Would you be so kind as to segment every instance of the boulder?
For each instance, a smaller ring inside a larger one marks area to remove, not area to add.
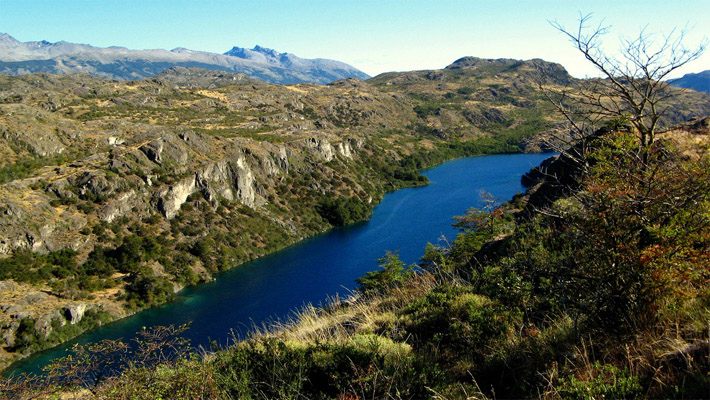
[[[157,164],[162,164],[163,139],[156,139],[144,145],[139,148],[149,159]]]
[[[81,321],[85,313],[87,305],[83,303],[78,303],[80,304],[76,304],[64,307],[64,317],[73,325]]]
[[[20,321],[13,321],[7,329],[3,332],[2,337],[3,341],[5,342],[8,347],[14,346],[16,338],[15,335],[20,325]]]
[[[40,292],[32,292],[28,294],[22,299],[18,303],[18,305],[23,306],[33,305],[44,301],[50,296],[46,293]]]

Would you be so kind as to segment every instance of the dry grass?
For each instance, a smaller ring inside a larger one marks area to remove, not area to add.
[[[602,333],[581,338],[571,351],[565,354],[562,362],[554,362],[542,376],[547,385],[539,397],[545,399],[562,399],[566,397],[560,391],[563,380],[572,377],[581,382],[586,382],[593,386],[595,382],[620,379],[618,375],[604,376],[604,371],[600,366],[611,366],[620,371],[627,371],[629,377],[645,383],[643,398],[659,398],[667,396],[684,383],[685,379],[693,373],[706,374],[710,363],[710,319],[706,319],[707,325],[703,331],[689,332],[686,321],[668,319],[660,322],[652,329],[638,332],[634,335],[620,341],[618,337],[608,337]],[[540,337],[539,343],[547,342],[546,338]],[[562,326],[557,326],[551,331],[558,331]]]
[[[347,299],[335,298],[330,299],[324,307],[306,306],[296,313],[290,319],[273,324],[269,327],[262,327],[255,337],[262,338],[274,338],[293,343],[313,343],[322,342],[342,343],[349,340],[355,335],[370,334],[377,331],[386,324],[395,321],[397,312],[416,300],[422,299],[441,283],[433,275],[423,274],[412,279],[402,286],[393,288],[386,293],[364,296],[354,292]]]

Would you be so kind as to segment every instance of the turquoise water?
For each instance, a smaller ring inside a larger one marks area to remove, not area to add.
[[[481,206],[479,191],[485,190],[504,202],[524,189],[520,183],[521,175],[551,155],[547,154],[514,154],[457,159],[422,172],[431,181],[429,186],[401,190],[387,194],[374,211],[370,221],[332,230],[271,255],[245,264],[218,276],[214,282],[185,289],[178,294],[177,300],[169,304],[141,312],[129,318],[109,324],[58,347],[37,354],[14,365],[8,373],[37,372],[52,359],[66,355],[69,348],[75,343],[83,344],[108,339],[130,339],[144,327],[192,322],[186,335],[194,346],[207,346],[212,339],[226,345],[234,336],[243,337],[253,328],[271,320],[286,318],[295,310],[307,303],[318,304],[337,294],[346,295],[356,287],[354,280],[377,267],[376,260],[384,255],[387,250],[398,251],[401,259],[409,264],[417,261],[422,255],[427,242],[444,245],[454,239],[457,232],[451,226],[453,216],[463,214],[471,206]]]

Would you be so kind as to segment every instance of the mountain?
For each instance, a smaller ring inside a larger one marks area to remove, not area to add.
[[[692,89],[698,91],[710,93],[710,70],[706,70],[698,73],[689,73],[680,78],[670,80],[667,82],[674,86]]]
[[[507,136],[511,142],[521,145],[527,151],[545,151],[560,150],[563,143],[570,138],[564,136],[570,129],[554,117],[555,113],[545,95],[539,88],[539,82],[554,92],[564,88],[573,92],[582,81],[569,75],[562,65],[542,60],[487,59],[474,57],[462,57],[441,70],[394,72],[385,73],[372,78],[366,82],[382,91],[413,97],[417,101],[415,108],[418,118],[410,128],[443,138],[478,135]],[[663,123],[665,127],[684,122],[692,115],[706,115],[710,110],[706,95],[684,90],[677,93],[678,104],[685,102],[684,106],[671,108],[665,112]]]
[[[286,84],[309,82],[324,84],[340,79],[353,78],[367,79],[368,75],[345,63],[324,59],[303,59],[288,53],[283,53],[257,46],[251,50],[235,47],[225,54],[221,54],[178,48],[169,51],[161,49],[145,50],[132,50],[122,47],[101,48],[85,44],[77,44],[61,41],[54,44],[46,41],[34,42],[21,42],[7,34],[0,34],[0,72],[9,75],[22,75],[40,72],[59,74],[81,72],[109,79],[124,80],[132,80],[148,78],[172,67],[195,67],[243,74],[269,83]]]
[[[315,59],[303,59],[289,53],[281,53],[275,50],[262,47],[257,45],[251,50],[234,46],[230,51],[223,54],[230,56],[277,66],[284,68],[311,71],[318,71],[325,76],[333,75],[331,81],[347,78],[369,79],[368,75],[347,64],[337,61],[319,58]]]

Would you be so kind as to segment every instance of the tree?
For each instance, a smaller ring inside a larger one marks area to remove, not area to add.
[[[571,125],[574,133],[583,137],[599,127],[600,123],[611,124],[613,128],[628,127],[637,135],[641,149],[645,149],[653,143],[657,132],[664,127],[663,117],[668,111],[668,100],[676,95],[679,89],[671,87],[666,80],[669,74],[699,57],[709,43],[705,39],[695,47],[688,47],[684,44],[688,29],[674,30],[667,34],[652,33],[643,28],[635,38],[621,38],[621,48],[618,54],[609,53],[604,49],[603,37],[611,31],[611,27],[600,24],[595,27],[590,24],[592,14],[580,15],[578,27],[574,30],[569,30],[556,21],[550,21],[551,25],[568,37],[571,42],[601,74],[601,78],[587,79],[572,91],[564,91],[548,98]]]
[[[414,274],[412,267],[405,267],[405,263],[399,259],[399,255],[395,252],[386,251],[386,255],[377,260],[380,270],[367,272],[365,276],[360,277],[355,281],[360,285],[358,291],[362,293],[381,293],[390,288],[403,283]]]

